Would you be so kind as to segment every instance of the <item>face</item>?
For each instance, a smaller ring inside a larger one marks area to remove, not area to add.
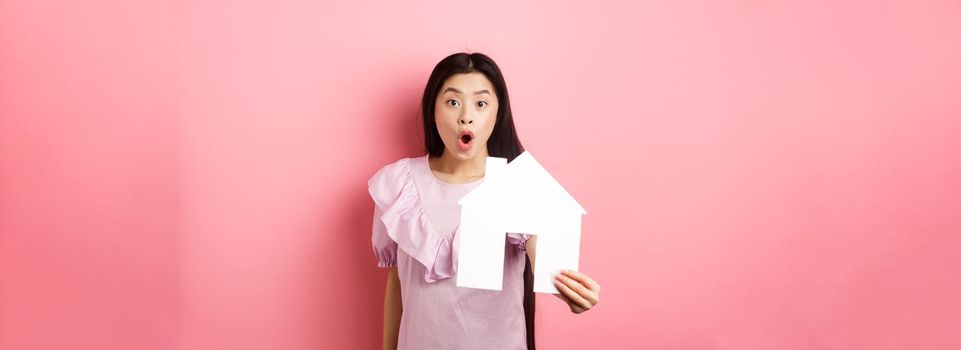
[[[446,152],[455,157],[464,160],[471,159],[479,155],[487,155],[487,142],[492,132],[496,119],[498,104],[494,89],[490,82],[482,73],[476,72],[452,75],[442,86],[435,102],[435,122],[439,133],[445,145]]]

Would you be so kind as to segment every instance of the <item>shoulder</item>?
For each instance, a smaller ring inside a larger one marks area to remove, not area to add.
[[[413,182],[412,164],[417,158],[408,157],[397,160],[387,164],[378,169],[371,177],[368,181],[368,189],[374,201],[385,206],[395,200],[403,192],[412,190]]]
[[[410,172],[411,164],[414,158],[406,157],[408,158],[402,158],[382,166],[374,173],[368,181],[369,185],[379,181],[386,181],[397,180],[398,177],[403,176]]]

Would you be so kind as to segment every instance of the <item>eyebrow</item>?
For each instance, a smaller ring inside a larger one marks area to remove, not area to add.
[[[462,91],[452,87],[449,87],[443,91],[446,92],[451,91],[457,93],[462,94]],[[486,94],[490,95],[490,93],[488,90],[484,89],[485,90],[481,90],[474,93],[475,95],[482,94]]]

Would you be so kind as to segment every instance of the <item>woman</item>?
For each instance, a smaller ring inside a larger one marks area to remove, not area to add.
[[[422,100],[422,115],[427,154],[414,158],[404,158],[382,167],[368,182],[370,193],[375,203],[372,242],[379,267],[388,268],[384,318],[384,349],[534,349],[534,300],[531,265],[535,259],[536,235],[508,233],[505,248],[504,286],[500,291],[456,287],[457,236],[460,214],[457,200],[483,181],[487,156],[513,159],[523,152],[513,121],[505,81],[495,62],[483,54],[456,53],[437,63],[428,81]],[[578,314],[588,310],[599,302],[600,285],[587,276],[577,271],[564,271],[553,280],[560,293],[555,295]]]

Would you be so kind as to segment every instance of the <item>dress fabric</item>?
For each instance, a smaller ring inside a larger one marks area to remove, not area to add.
[[[403,309],[397,349],[526,349],[526,327],[523,306],[523,274],[525,265],[526,243],[531,236],[526,234],[507,233],[505,246],[504,283],[501,291],[456,287],[457,243],[461,208],[456,201],[483,182],[483,178],[470,183],[454,184],[441,181],[430,171],[427,154],[419,157],[400,159],[381,168],[368,180],[368,189],[375,204],[372,234],[372,245],[378,268],[397,267],[400,282]]]

